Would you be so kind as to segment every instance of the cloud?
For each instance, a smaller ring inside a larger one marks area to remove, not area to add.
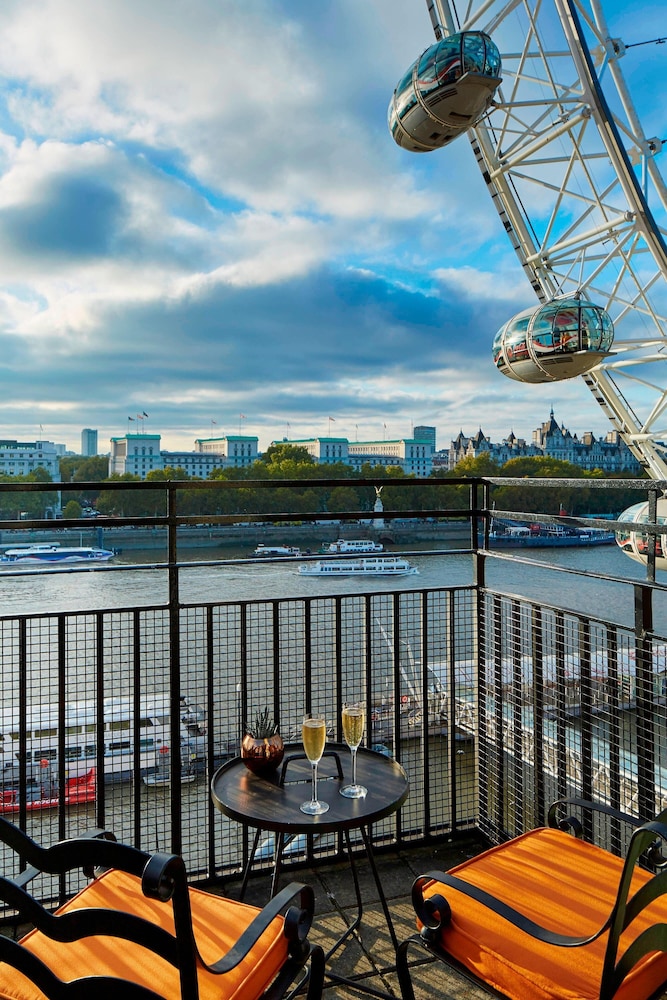
[[[81,426],[99,427],[101,442],[125,429],[126,414],[146,410],[167,447],[186,447],[210,428],[210,420],[236,431],[239,411],[249,415],[245,428],[267,443],[287,421],[303,437],[332,413],[340,433],[389,425],[393,434],[408,433],[411,420],[438,423],[442,438],[483,422],[488,433],[507,433],[507,412],[528,422],[514,431],[526,435],[545,415],[544,395],[499,377],[490,360],[490,343],[498,326],[532,300],[465,139],[433,157],[411,156],[390,141],[385,114],[394,84],[434,36],[423,3],[408,15],[402,0],[246,0],[242,3],[198,0],[6,0],[0,9],[0,345],[3,359],[0,434],[30,434],[27,415],[51,437],[78,447]],[[558,395],[602,423],[581,384],[558,388]]]

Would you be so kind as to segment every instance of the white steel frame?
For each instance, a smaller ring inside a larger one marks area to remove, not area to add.
[[[455,0],[426,0],[436,37],[462,30],[485,30],[499,46],[503,62],[503,81],[490,114],[469,134],[478,164],[508,236],[538,300],[580,293],[608,311],[615,325],[614,354],[583,377],[598,403],[652,478],[667,480],[667,390],[664,385],[667,355],[667,190],[654,158],[663,148],[661,140],[645,138],[619,64],[626,50],[622,41],[611,38],[599,0],[463,0],[457,9]]]

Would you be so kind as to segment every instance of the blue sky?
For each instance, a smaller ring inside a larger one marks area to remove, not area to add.
[[[81,427],[98,427],[101,452],[111,437],[132,428],[127,418],[146,411],[144,430],[162,434],[164,448],[192,448],[195,438],[224,432],[257,434],[263,448],[275,437],[334,433],[360,439],[409,435],[412,423],[436,425],[439,445],[480,427],[497,440],[512,430],[527,438],[552,407],[572,431],[604,433],[610,428],[581,380],[544,388],[514,384],[496,372],[489,354],[494,333],[508,317],[535,301],[489,201],[466,137],[441,152],[417,157],[395,147],[386,128],[386,108],[396,81],[434,37],[423,0],[102,0],[5,0],[0,11],[0,348],[2,352],[0,436],[30,439],[42,435],[78,451]],[[622,64],[648,135],[666,136],[663,93],[649,70],[664,80],[667,45],[636,49]],[[609,2],[604,6],[612,32],[630,43],[667,34],[660,4]]]

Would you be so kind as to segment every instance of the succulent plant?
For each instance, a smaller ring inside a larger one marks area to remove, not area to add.
[[[249,735],[253,738],[258,739],[267,739],[278,733],[279,725],[271,716],[268,707],[256,714],[252,725],[246,723],[244,727],[245,734]]]

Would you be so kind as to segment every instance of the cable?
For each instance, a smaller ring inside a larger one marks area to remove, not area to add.
[[[667,43],[667,37],[661,37],[654,39],[636,43],[626,44],[624,46],[626,50],[633,47],[636,47],[648,44],[655,44],[659,45]]]

